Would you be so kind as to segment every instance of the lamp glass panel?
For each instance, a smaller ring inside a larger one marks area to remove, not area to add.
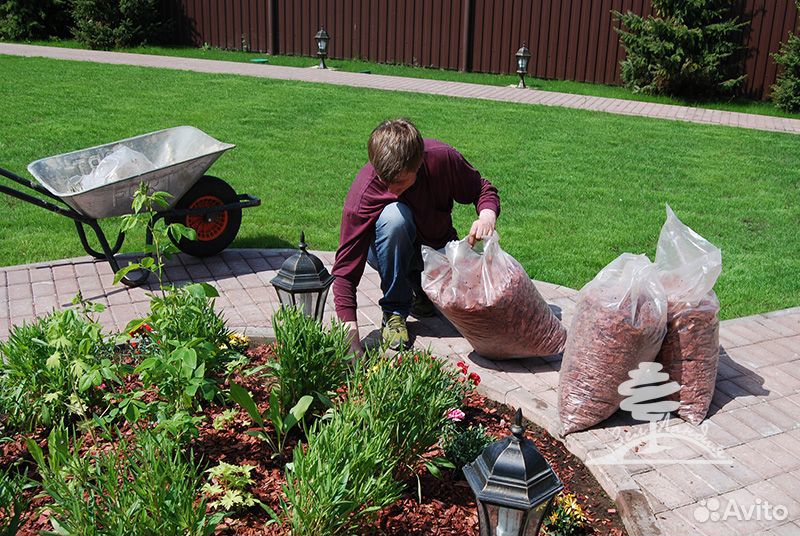
[[[512,508],[502,507],[497,508],[497,520],[494,536],[519,536],[521,531],[525,511]]]
[[[318,39],[318,48],[320,52],[326,52],[327,48],[327,40],[322,38]]]
[[[293,294],[290,292],[276,287],[277,294],[279,299],[280,303],[284,306],[290,307],[295,305]]]
[[[552,499],[551,498],[535,506],[534,509],[529,512],[527,518],[527,523],[524,531],[522,534],[525,536],[535,536],[539,533],[539,529],[544,516]]]
[[[523,71],[525,71],[527,67],[527,59],[524,57],[519,57],[518,60],[518,70]]]
[[[313,318],[315,314],[319,293],[315,291],[311,292],[299,293],[295,295],[296,306],[301,309],[304,314]]]
[[[327,288],[320,292],[319,297],[316,308],[315,318],[321,322],[323,318],[325,306],[329,289]]]

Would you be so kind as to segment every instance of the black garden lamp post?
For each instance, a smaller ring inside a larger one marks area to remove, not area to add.
[[[517,73],[520,77],[520,81],[517,87],[520,88],[526,88],[525,79],[527,72],[528,63],[531,56],[529,49],[523,44],[521,48],[515,54],[517,62]]]
[[[319,69],[327,69],[325,61],[328,55],[328,43],[330,36],[323,27],[316,33],[315,38],[317,45],[317,55],[320,59]]]
[[[479,536],[536,536],[556,494],[564,488],[562,483],[535,447],[533,442],[524,438],[524,430],[521,425],[522,412],[518,409],[511,435],[488,446],[476,460],[463,468],[464,474],[476,498],[479,520]]]
[[[322,323],[325,304],[329,288],[335,278],[329,273],[319,258],[307,252],[303,231],[300,236],[299,251],[284,261],[277,275],[270,282],[275,288],[282,306],[298,307],[307,315]]]

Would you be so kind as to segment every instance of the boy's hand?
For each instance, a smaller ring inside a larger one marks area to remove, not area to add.
[[[470,232],[467,238],[470,246],[474,245],[476,241],[481,240],[491,235],[495,231],[496,215],[491,209],[483,209],[480,213],[479,218],[473,222]]]
[[[344,323],[349,329],[348,335],[350,339],[350,350],[356,358],[360,357],[364,353],[364,349],[361,343],[360,338],[357,322],[353,321]]]

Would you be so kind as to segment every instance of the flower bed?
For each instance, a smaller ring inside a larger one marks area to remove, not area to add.
[[[130,325],[129,333],[107,336],[92,317],[100,308],[78,299],[74,311],[55,313],[28,326],[15,328],[8,342],[1,344],[0,405],[5,440],[0,447],[0,531],[21,515],[20,535],[47,531],[70,533],[268,534],[345,533],[477,535],[475,499],[456,467],[475,458],[488,441],[507,435],[512,410],[478,396],[472,388],[481,380],[464,362],[456,366],[423,352],[406,352],[390,358],[375,353],[353,363],[343,326],[325,329],[296,311],[283,309],[275,317],[276,344],[243,351],[242,340],[228,333],[213,306],[214,289],[207,285],[192,285],[153,296],[150,316]],[[543,431],[527,422],[528,433],[567,487],[548,525],[551,534],[624,534],[613,504],[581,464]]]

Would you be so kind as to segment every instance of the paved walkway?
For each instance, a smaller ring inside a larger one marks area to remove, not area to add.
[[[615,499],[631,535],[741,535],[798,536],[800,530],[800,307],[784,311],[721,322],[722,353],[716,392],[710,415],[701,428],[695,428],[674,417],[658,431],[659,452],[645,447],[656,443],[647,425],[634,423],[620,413],[593,429],[566,436],[565,445],[587,464],[611,497]],[[120,330],[133,317],[147,313],[147,288],[129,289],[121,285],[113,286],[109,265],[85,257],[0,269],[0,338],[6,339],[10,326],[67,305],[78,290],[87,298],[109,306],[99,318],[108,329]],[[415,344],[457,361],[465,358],[483,379],[478,389],[489,397],[522,409],[525,415],[555,435],[559,434],[556,401],[560,357],[492,362],[473,353],[469,344],[442,317],[409,322]],[[241,326],[250,336],[271,337],[271,317],[279,301],[269,282],[291,250],[228,250],[218,257],[199,259],[180,255],[174,258],[167,275],[172,282],[210,281],[221,291],[217,304],[231,327]],[[376,301],[381,297],[378,275],[368,267],[358,292],[358,321],[364,338],[377,336],[381,313]],[[536,285],[548,302],[558,307],[567,327],[571,319],[576,291],[539,281]],[[315,252],[330,270],[333,253]],[[327,319],[334,309],[329,295]]]
[[[212,73],[230,74],[321,83],[386,90],[543,105],[600,111],[617,114],[732,126],[771,131],[800,133],[800,120],[691,107],[533,90],[520,90],[516,88],[465,83],[315,69],[137,54],[15,44],[0,43],[0,54],[131,65]]]

